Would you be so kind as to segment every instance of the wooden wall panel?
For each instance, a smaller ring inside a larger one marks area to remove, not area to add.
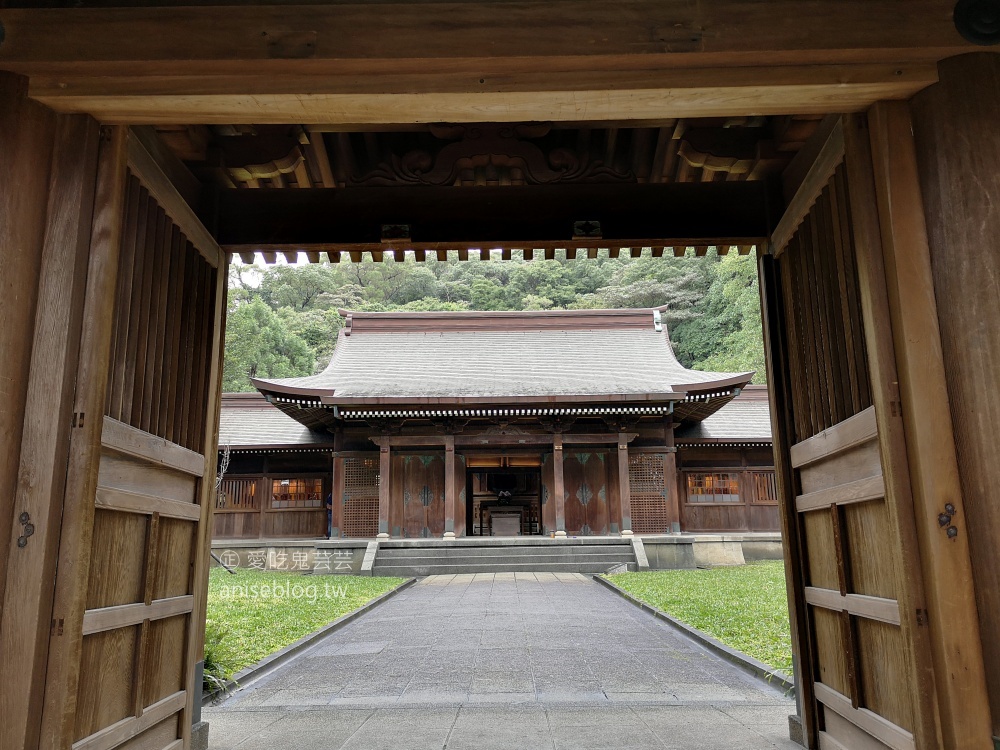
[[[124,514],[110,510],[98,509],[94,516],[93,549],[90,579],[87,588],[86,606],[88,610],[131,603],[143,599],[143,567],[147,543],[148,519],[138,514]]]
[[[840,614],[823,609],[813,608],[811,612],[816,662],[815,671],[819,681],[842,694],[851,694],[851,680],[849,675],[848,656],[844,650],[844,621]]]
[[[748,516],[748,510],[745,505],[736,503],[729,505],[712,505],[696,503],[682,505],[682,528],[686,531],[745,531],[749,529]]]
[[[140,679],[142,694],[139,703],[143,707],[152,705],[159,701],[184,689],[184,652],[183,645],[186,640],[187,616],[182,615],[149,622],[148,632],[143,661],[143,673]]]
[[[945,372],[960,471],[966,517],[959,525],[968,536],[994,735],[1000,738],[1000,544],[1000,502],[996,501],[1000,477],[995,435],[1000,419],[1000,401],[996,393],[996,378],[1000,368],[1000,325],[997,302],[1000,292],[1000,253],[997,246],[1000,228],[996,207],[1000,194],[1000,145],[995,133],[1000,110],[996,92],[1000,86],[1000,61],[985,53],[945,60],[939,67],[941,80],[912,99],[914,133],[922,199],[925,213]]]
[[[855,593],[897,600],[899,591],[898,583],[901,573],[898,551],[885,542],[893,536],[886,502],[865,502],[843,506],[846,537],[846,553],[851,562],[848,572],[850,589]]]
[[[855,623],[859,648],[859,685],[862,697],[860,703],[900,727],[912,731],[914,727],[914,711],[913,702],[908,690],[900,689],[900,685],[907,685],[912,678],[911,666],[906,657],[907,650],[899,627],[868,619],[856,618]]]
[[[779,531],[780,527],[779,510],[778,505],[752,505],[750,508],[750,529],[753,531]]]
[[[327,524],[326,511],[299,511],[290,511],[265,512],[262,517],[262,538],[318,538],[326,536]]]
[[[256,512],[247,512],[215,513],[213,517],[213,539],[255,539],[261,537],[261,513]]]
[[[155,570],[150,571],[152,578],[152,599],[159,599],[190,594],[192,590],[190,563],[193,554],[195,529],[193,524],[185,520],[160,517],[158,521],[156,553],[158,560]]]
[[[81,680],[76,701],[76,713],[73,740],[80,740],[132,714],[134,707],[135,664],[139,645],[139,626],[132,626],[84,636],[81,657],[81,664],[87,679]]]

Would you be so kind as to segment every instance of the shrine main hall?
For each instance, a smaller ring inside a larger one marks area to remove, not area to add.
[[[675,357],[664,321],[665,308],[650,309],[506,312],[341,312],[344,321],[330,365],[322,373],[307,377],[253,380],[261,394],[234,394],[224,397],[220,449],[230,453],[213,524],[215,539],[290,538],[450,538],[466,536],[593,536],[726,531],[778,531],[778,518],[766,388],[748,385],[755,374],[704,372],[684,368]]]

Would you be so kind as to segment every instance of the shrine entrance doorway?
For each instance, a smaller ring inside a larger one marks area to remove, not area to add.
[[[469,536],[529,536],[543,534],[542,507],[544,502],[541,465],[541,456],[485,456],[467,458],[466,494],[467,532]]]

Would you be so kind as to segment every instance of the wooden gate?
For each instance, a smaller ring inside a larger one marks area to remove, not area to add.
[[[794,623],[800,707],[811,748],[893,748],[974,747],[965,737],[941,735],[951,690],[936,688],[935,679],[953,680],[958,670],[935,674],[935,657],[944,629],[940,611],[931,605],[939,581],[927,581],[920,563],[926,534],[936,545],[925,508],[912,492],[907,451],[914,438],[904,430],[903,412],[935,407],[903,401],[892,339],[898,318],[890,303],[892,284],[884,268],[879,209],[866,119],[856,117],[826,120],[812,165],[791,188],[788,212],[773,234],[772,255],[760,258],[778,485]],[[969,614],[955,611],[956,626],[965,628]],[[942,514],[958,513],[954,505],[942,503]]]
[[[92,261],[87,320],[101,321],[85,332],[81,349],[94,358],[94,370],[81,373],[77,398],[97,411],[80,407],[74,414],[74,426],[89,426],[96,439],[74,432],[57,575],[53,631],[43,722],[43,747],[73,747],[79,750],[122,748],[179,748],[189,739],[196,704],[202,696],[196,666],[202,655],[209,533],[214,490],[226,262],[217,246],[135,134],[118,129],[121,159],[102,162],[103,181],[122,195],[107,229],[114,238],[102,265]]]

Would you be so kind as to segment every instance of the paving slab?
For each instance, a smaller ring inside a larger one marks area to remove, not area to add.
[[[344,750],[455,750],[582,749],[725,748],[800,750],[788,739],[787,716],[795,711],[794,700],[745,673],[583,575],[564,573],[512,573],[431,576],[328,636],[293,661],[202,713],[209,724],[212,750],[253,750],[260,748]]]

